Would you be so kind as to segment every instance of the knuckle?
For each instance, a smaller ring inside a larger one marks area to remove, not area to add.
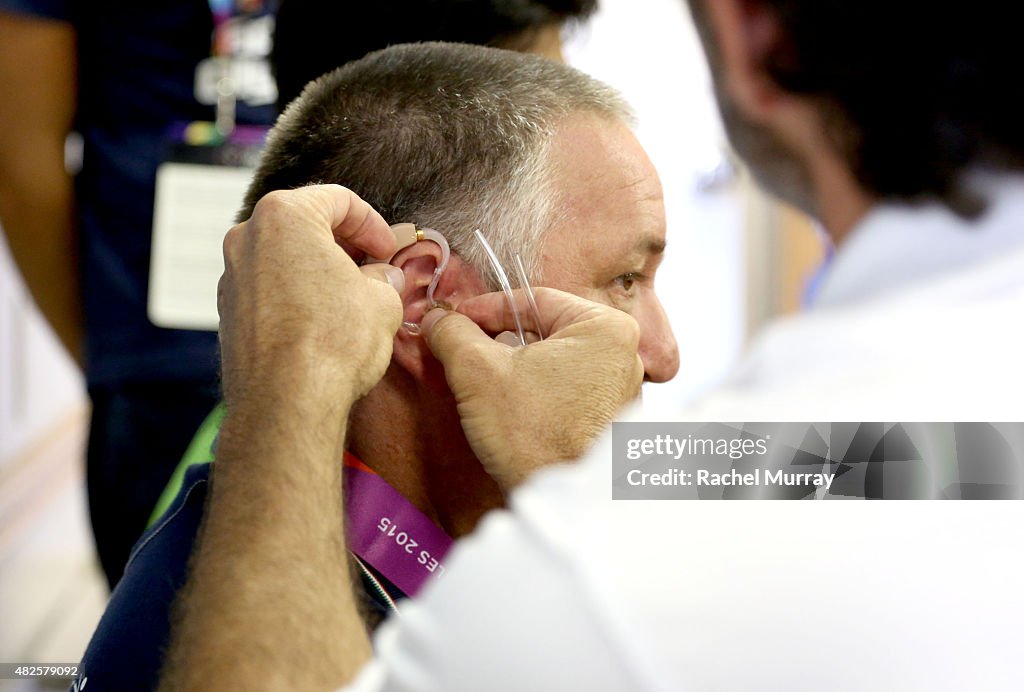
[[[222,244],[223,255],[226,259],[235,252],[237,246],[240,242],[240,237],[244,232],[243,228],[245,224],[236,224],[229,229],[225,235]]]
[[[218,281],[217,290],[217,303],[218,315],[223,316],[226,303],[226,288],[224,275],[222,275]]]
[[[539,286],[533,286],[531,288],[534,294],[535,300],[539,303],[552,302],[558,300],[562,293],[561,291],[549,287]]]
[[[612,328],[612,333],[616,341],[617,345],[634,352],[638,349],[640,338],[640,328],[638,323],[632,316],[616,310],[616,315],[613,321]]]
[[[290,198],[288,191],[282,190],[275,190],[268,193],[261,198],[254,207],[253,216],[274,216],[278,214],[290,204],[289,200]]]

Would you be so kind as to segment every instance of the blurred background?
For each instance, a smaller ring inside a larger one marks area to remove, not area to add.
[[[764,198],[730,162],[715,109],[703,57],[682,0],[600,0],[599,10],[587,24],[566,29],[566,61],[620,89],[638,113],[638,135],[659,170],[664,186],[669,225],[667,254],[657,284],[680,344],[681,370],[673,382],[646,386],[645,399],[677,402],[696,395],[722,378],[765,319],[797,309],[826,252],[819,234],[803,216]],[[77,662],[107,599],[107,586],[96,561],[88,523],[84,485],[84,454],[89,411],[82,377],[39,314],[26,291],[4,243],[0,242],[0,662]],[[4,689],[35,689],[39,682],[0,681]]]

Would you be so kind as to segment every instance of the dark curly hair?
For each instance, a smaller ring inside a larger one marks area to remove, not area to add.
[[[279,91],[278,104],[282,107],[298,96],[309,81],[348,62],[390,45],[423,41],[442,41],[483,45],[520,50],[529,46],[537,32],[549,26],[587,17],[596,10],[597,0],[376,0],[372,2],[340,2],[336,0],[280,0],[271,59]]]
[[[997,0],[975,0],[971,3],[900,0],[755,0],[777,15],[784,37],[764,59],[764,69],[784,90],[812,97],[821,105],[832,140],[865,190],[883,197],[906,199],[938,198],[966,217],[978,213],[984,206],[963,184],[963,172],[974,167],[1017,168],[1024,166],[1024,102],[1018,95],[1022,65],[1018,43],[1024,10],[1020,3]]]

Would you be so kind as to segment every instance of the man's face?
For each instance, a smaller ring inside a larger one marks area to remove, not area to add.
[[[654,278],[664,252],[666,228],[661,182],[649,159],[627,125],[593,116],[579,116],[562,123],[554,138],[550,155],[557,196],[555,202],[556,225],[545,234],[539,266],[539,285],[560,289],[622,310],[636,319],[642,332],[638,351],[644,365],[646,380],[664,383],[676,374],[679,364],[678,348],[662,306],[654,291]]]
[[[755,180],[768,192],[810,214],[816,215],[809,173],[804,164],[773,131],[754,122],[744,114],[730,92],[716,32],[718,27],[714,26],[712,13],[704,0],[689,0],[691,15],[706,54],[716,100],[729,141],[738,156],[748,167]]]

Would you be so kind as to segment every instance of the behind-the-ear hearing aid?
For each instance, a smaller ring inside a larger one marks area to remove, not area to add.
[[[440,247],[442,252],[441,259],[434,271],[433,276],[427,290],[427,300],[430,305],[435,305],[434,293],[442,275],[447,267],[450,256],[450,246],[442,234],[435,230],[427,228],[420,228],[412,223],[399,223],[390,226],[391,230],[395,237],[397,245],[396,252],[386,258],[376,258],[368,257],[365,263],[390,263],[394,256],[403,249],[423,240],[432,241]]]
[[[420,228],[412,223],[398,223],[390,226],[396,240],[397,250],[386,258],[367,257],[365,263],[390,263],[394,256],[403,249],[423,240],[428,240],[437,244],[442,250],[442,257],[434,271],[426,296],[430,307],[438,306],[433,297],[437,286],[448,264],[450,257],[450,247],[443,235],[434,229]],[[504,292],[513,316],[516,329],[516,338],[521,346],[525,346],[527,341],[509,279],[496,254],[481,231],[476,229],[474,236],[490,262],[501,287]],[[520,256],[516,254],[515,259],[520,288],[525,292],[533,319],[536,337],[544,339],[538,308]],[[403,326],[412,333],[419,333],[419,325],[403,321]]]

